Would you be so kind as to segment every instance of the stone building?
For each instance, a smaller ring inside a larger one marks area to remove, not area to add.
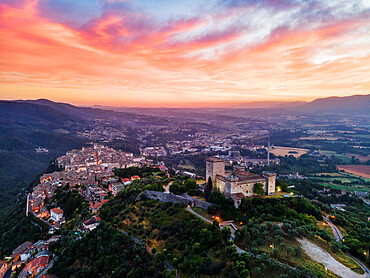
[[[206,181],[211,178],[213,186],[213,190],[216,190],[220,192],[227,198],[232,198],[234,202],[235,207],[239,207],[241,200],[246,197],[250,197],[255,195],[253,189],[256,183],[262,183],[266,195],[275,195],[275,188],[276,174],[272,172],[264,172],[260,175],[247,172],[243,169],[239,167],[234,167],[233,171],[225,171],[225,164],[223,159],[212,157],[206,159]]]

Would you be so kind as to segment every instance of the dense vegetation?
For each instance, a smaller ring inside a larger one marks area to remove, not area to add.
[[[64,216],[66,220],[70,220],[74,218],[78,215],[78,216],[83,218],[89,215],[89,205],[86,200],[82,197],[76,189],[70,190],[68,183],[64,188],[59,187],[56,189],[51,201],[45,198],[47,207],[49,209],[55,206],[60,207],[63,211]]]
[[[197,275],[211,275],[223,273],[234,272],[233,268],[229,269],[225,264],[228,260],[225,250],[226,246],[226,241],[222,239],[221,232],[216,221],[215,225],[209,225],[187,212],[184,205],[173,204],[169,203],[161,203],[155,200],[151,200],[136,202],[136,197],[138,192],[134,189],[127,188],[127,189],[119,193],[117,197],[104,205],[100,211],[101,217],[118,228],[124,230],[148,244],[158,255],[163,257],[182,273]]]
[[[175,180],[170,187],[170,192],[174,193],[175,194],[180,194],[187,193],[190,195],[196,195],[200,194],[200,191],[198,190],[198,186],[195,180],[191,179],[186,179],[184,182],[180,180]]]
[[[16,204],[9,206],[1,211],[0,218],[0,257],[3,257],[5,255],[9,255],[11,251],[21,244],[26,241],[30,241],[35,242],[41,239],[44,239],[48,231],[48,227],[45,223],[31,215],[28,217],[25,216],[25,204]]]
[[[141,177],[149,176],[155,174],[161,176],[165,175],[164,174],[164,172],[161,172],[158,168],[150,167],[141,167],[143,168],[135,167],[128,167],[130,168],[125,168],[115,169],[114,171],[115,175],[116,175],[123,179],[124,178],[131,178],[131,176],[138,175]]]
[[[303,221],[305,219],[305,215],[311,215],[319,220],[322,218],[320,208],[306,199],[302,198],[253,198],[243,199],[238,210],[235,208],[231,199],[226,199],[220,192],[213,192],[209,198],[209,201],[217,205],[211,206],[208,210],[212,213],[219,213],[223,220],[233,219],[239,222],[245,222],[249,219],[255,217],[263,221],[272,221],[295,220],[299,219]]]
[[[51,245],[51,250],[57,254],[59,258],[50,272],[61,278],[66,277],[84,277],[88,278],[101,277],[128,277],[132,278],[151,277],[162,277],[164,266],[162,261],[163,257],[159,256],[154,257],[149,255],[143,245],[136,243],[126,235],[114,228],[109,224],[102,222],[100,226],[93,231],[87,234],[79,240],[76,240],[72,234],[66,232],[61,239],[61,240]]]

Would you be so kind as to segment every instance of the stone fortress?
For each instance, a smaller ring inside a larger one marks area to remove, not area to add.
[[[257,183],[262,183],[266,195],[275,195],[275,188],[276,174],[272,172],[264,172],[260,175],[247,172],[242,167],[236,167],[231,171],[225,171],[225,164],[224,160],[216,157],[211,157],[206,159],[206,183],[211,177],[213,189],[220,192],[227,198],[232,198],[235,207],[239,207],[242,199],[246,197],[250,197],[256,195],[253,191],[254,185]]]

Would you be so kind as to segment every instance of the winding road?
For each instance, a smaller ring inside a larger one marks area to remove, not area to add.
[[[249,256],[254,257],[259,259],[261,256],[248,251],[246,251],[234,244],[233,242],[233,246],[235,246],[238,254],[247,253]],[[214,223],[210,220],[197,213],[189,206],[188,205],[187,209],[189,212],[195,215],[205,221],[209,223],[209,224],[213,224]],[[283,267],[285,267],[298,272],[300,273],[300,271],[295,268],[281,262],[278,262],[279,265]],[[234,240],[235,228],[231,228],[232,233],[231,238],[231,240]],[[223,227],[227,225],[221,225],[220,226],[221,231]],[[230,224],[226,224],[228,225]]]
[[[340,243],[342,243],[343,236],[342,235],[339,229],[326,217],[324,217],[324,220],[330,225],[336,240],[337,241]]]
[[[170,194],[170,193],[169,189],[173,182],[170,182],[165,188],[165,192],[163,193],[169,194]]]
[[[330,225],[336,240],[338,242],[341,244],[342,244],[343,236],[339,229],[326,217],[324,217],[324,220]],[[365,265],[359,260],[347,252],[346,254],[356,261],[364,271],[366,275],[366,277],[370,278],[370,271],[367,267],[366,265]]]

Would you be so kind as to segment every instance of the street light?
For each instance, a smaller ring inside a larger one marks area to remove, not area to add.
[[[325,272],[327,278],[327,267],[325,267]]]

